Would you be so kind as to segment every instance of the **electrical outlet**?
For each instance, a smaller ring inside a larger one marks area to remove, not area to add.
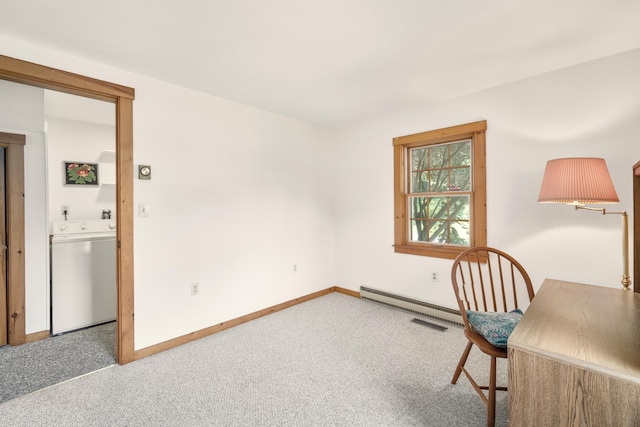
[[[297,272],[297,264],[294,264],[293,267],[293,271],[296,272]]]
[[[199,284],[197,283],[192,283],[191,286],[191,296],[195,296],[199,295]]]
[[[435,283],[439,282],[439,273],[436,271],[432,271],[431,274],[431,282]]]

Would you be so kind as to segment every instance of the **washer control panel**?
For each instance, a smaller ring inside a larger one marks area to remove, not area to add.
[[[106,220],[97,220],[75,221],[58,221],[54,222],[52,231],[54,235],[82,234],[97,233],[115,233],[116,225],[115,220],[110,219]]]

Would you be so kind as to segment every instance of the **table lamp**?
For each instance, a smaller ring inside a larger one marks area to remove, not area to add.
[[[618,203],[619,199],[611,179],[605,160],[600,158],[562,158],[548,161],[546,166],[538,201],[542,203],[560,203],[574,205],[576,210],[581,209],[600,212],[604,214],[618,214],[622,216],[623,236],[622,240],[623,270],[621,282],[624,290],[631,290],[631,281],[629,273],[628,234],[628,217],[627,212],[609,212],[604,209],[585,206],[587,204],[601,204]]]

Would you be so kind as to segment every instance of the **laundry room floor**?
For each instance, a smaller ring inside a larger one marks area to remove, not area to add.
[[[35,342],[13,347],[9,346],[0,347],[0,403],[70,379],[116,364],[116,321],[52,337]]]

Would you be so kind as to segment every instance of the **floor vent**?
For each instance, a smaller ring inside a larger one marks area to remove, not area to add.
[[[432,318],[436,320],[460,327],[463,327],[463,323],[462,318],[458,310],[448,308],[425,302],[405,297],[366,287],[360,287],[360,293],[361,299],[371,301],[408,312]]]
[[[411,322],[419,324],[439,331],[443,332],[447,330],[448,328],[444,326],[429,322],[418,318],[414,318]]]

